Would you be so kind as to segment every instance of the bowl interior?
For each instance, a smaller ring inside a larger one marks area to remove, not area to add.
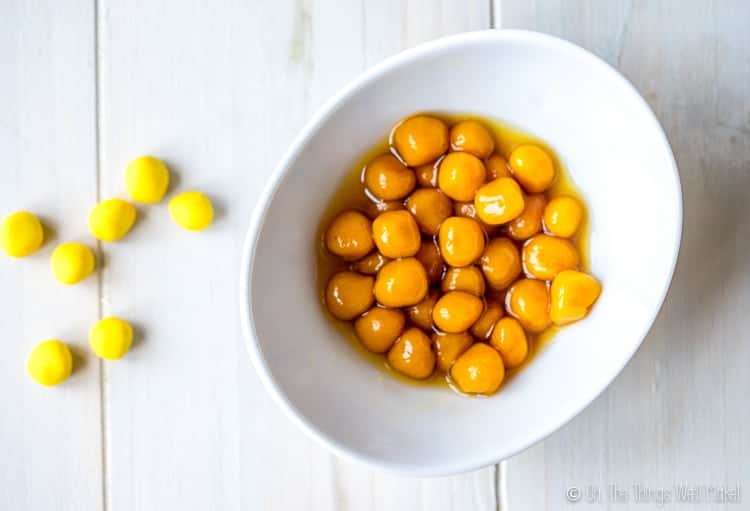
[[[495,462],[520,450],[562,425],[600,393],[631,357],[650,327],[669,285],[678,247],[681,222],[681,197],[672,154],[656,119],[632,87],[604,63],[569,43],[538,34],[508,31],[450,38],[406,54],[379,67],[345,91],[311,123],[285,159],[251,234],[249,283],[250,350],[261,375],[284,407],[307,429],[339,453],[405,472],[436,474],[456,472]],[[603,282],[603,294],[587,320],[562,329],[530,365],[490,398],[465,398],[445,388],[408,385],[392,378],[356,353],[322,313],[315,278],[316,231],[323,211],[350,166],[403,116],[419,111],[473,113],[507,122],[546,141],[554,149],[585,198],[591,216],[590,256],[592,273]]]

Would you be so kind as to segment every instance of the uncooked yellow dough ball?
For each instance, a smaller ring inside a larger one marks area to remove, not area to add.
[[[213,219],[213,207],[211,201],[203,193],[196,191],[188,191],[177,195],[170,200],[169,205],[169,211],[174,221],[180,226],[188,230],[200,230],[204,229],[210,225]]]
[[[89,225],[91,233],[98,239],[102,241],[112,242],[120,239],[127,234],[134,224],[136,216],[136,208],[130,203],[121,199],[114,198],[102,201],[93,208],[89,215]]]
[[[13,257],[23,257],[29,255],[38,249],[42,245],[44,237],[42,225],[37,217],[30,212],[22,211],[9,214],[0,223],[0,245],[5,253]]]
[[[101,320],[94,325],[89,334],[89,342],[94,352],[101,358],[109,360],[117,360],[126,354],[129,350],[131,346],[133,337],[133,331],[131,325],[126,321],[116,317],[109,317]]]
[[[54,276],[60,282],[67,285],[75,284],[81,281],[90,275],[95,270],[95,257],[91,249],[82,243],[72,242],[67,242],[57,246],[53,252],[51,258],[51,265]]]
[[[160,160],[152,156],[142,156],[135,159],[128,164],[125,174],[126,185],[126,189],[131,198],[135,201],[143,203],[151,204],[159,202],[164,196],[167,190],[169,182],[169,172],[165,164]]]
[[[67,345],[59,340],[47,340],[37,345],[32,351],[27,362],[27,369],[30,375],[37,383],[47,386],[53,386],[63,382],[71,375],[73,366],[72,355]]]

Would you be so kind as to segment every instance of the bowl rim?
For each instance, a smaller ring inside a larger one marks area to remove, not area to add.
[[[595,54],[567,40],[535,31],[512,29],[488,29],[452,35],[434,40],[396,54],[362,72],[323,104],[312,116],[293,140],[267,179],[252,214],[243,247],[240,272],[240,313],[242,333],[252,363],[262,384],[287,417],[310,437],[340,457],[396,474],[419,477],[436,477],[462,473],[499,463],[541,441],[565,425],[578,415],[611,384],[633,357],[652,327],[662,307],[673,278],[681,243],[683,220],[683,198],[678,168],[668,139],[656,115],[638,91],[621,73]],[[630,96],[639,103],[654,126],[669,157],[673,176],[673,185],[676,189],[674,237],[675,241],[669,273],[659,294],[658,302],[633,348],[619,368],[603,386],[595,389],[582,399],[575,412],[560,422],[550,424],[510,448],[490,450],[429,466],[406,464],[384,460],[342,444],[307,420],[277,385],[260,346],[254,324],[251,290],[257,242],[270,205],[293,161],[312,136],[328,119],[342,102],[355,94],[372,80],[404,64],[463,44],[499,41],[524,41],[553,48],[586,59],[595,67],[603,68],[624,86]]]

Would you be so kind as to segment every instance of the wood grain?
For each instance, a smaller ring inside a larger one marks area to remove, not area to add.
[[[50,272],[49,257],[57,242],[77,240],[94,246],[86,225],[87,212],[96,200],[96,133],[94,51],[94,12],[92,3],[41,2],[4,2],[0,8],[0,60],[3,69],[0,81],[0,212],[2,216],[16,210],[29,210],[42,217],[47,240],[39,251],[26,258],[15,260],[0,252],[0,326],[0,496],[0,509],[93,510],[102,508],[102,491],[99,362],[87,349],[87,330],[97,318],[98,288],[95,276],[72,288],[57,283]],[[61,338],[71,346],[75,355],[75,373],[63,386],[47,389],[33,382],[26,373],[26,359],[34,345],[49,338]]]
[[[651,509],[657,505],[634,501],[633,485],[673,490],[676,485],[750,486],[750,439],[749,373],[741,368],[750,356],[750,346],[744,338],[750,324],[746,313],[750,283],[750,263],[745,255],[750,247],[750,221],[744,212],[750,184],[750,37],[744,26],[750,15],[750,5],[741,1],[677,2],[577,2],[500,0],[496,7],[503,27],[528,28],[558,35],[592,50],[621,71],[646,98],[666,130],[679,164],[684,200],[684,223],[682,247],[673,285],[658,319],[636,356],[607,391],[577,418],[545,441],[507,462],[506,498],[509,510],[557,510],[565,505],[565,489],[574,485],[585,491],[589,485],[606,491],[607,485],[616,484],[630,492],[630,502],[609,503],[605,494],[597,504],[577,504],[588,509]],[[724,505],[714,502],[687,505],[673,499],[663,509],[725,509]]]
[[[109,509],[175,508],[208,509],[392,509],[406,505],[411,509],[495,509],[495,468],[437,481],[394,478],[337,459],[297,431],[270,400],[251,369],[240,335],[237,299],[240,250],[250,214],[264,181],[288,143],[309,116],[327,98],[366,67],[403,48],[440,35],[489,25],[488,2],[341,2],[313,0],[206,3],[194,0],[175,2],[104,2],[99,13],[101,112],[102,196],[123,195],[122,172],[128,160],[145,152],[163,157],[177,177],[171,192],[196,188],[210,194],[218,209],[217,221],[207,232],[183,232],[171,222],[165,204],[140,208],[141,219],[125,242],[106,247],[110,262],[103,277],[104,311],[133,319],[144,335],[127,359],[106,368],[107,488]]]

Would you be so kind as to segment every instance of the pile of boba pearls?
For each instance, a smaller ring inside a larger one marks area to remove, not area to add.
[[[391,370],[418,381],[441,371],[454,389],[466,394],[494,394],[501,386],[507,371],[519,368],[529,357],[531,340],[552,326],[562,326],[585,318],[601,293],[601,283],[581,269],[581,258],[571,238],[579,232],[586,211],[583,202],[570,195],[551,196],[551,187],[559,175],[549,152],[536,143],[521,143],[506,154],[499,153],[493,134],[478,119],[463,120],[452,125],[437,116],[419,114],[402,120],[391,130],[389,151],[370,160],[364,167],[361,180],[368,203],[363,207],[341,211],[326,227],[323,242],[327,253],[337,259],[339,270],[329,277],[323,291],[326,308],[335,319],[352,323],[355,336],[368,351],[384,355]]]
[[[152,156],[141,156],[130,162],[125,171],[125,188],[132,201],[142,204],[155,204],[163,200],[169,186],[169,170],[162,160]],[[50,339],[37,344],[32,350],[27,361],[27,370],[33,380],[44,386],[55,386],[65,381],[73,373],[73,358],[68,344],[58,339]],[[44,244],[44,228],[38,217],[29,211],[18,211],[5,216],[0,224],[0,247],[9,257],[20,258],[30,256]],[[101,242],[117,242],[126,236],[135,223],[137,212],[135,205],[130,201],[118,198],[110,198],[97,203],[89,213],[88,224],[91,234]],[[51,270],[55,279],[63,285],[74,285],[84,280],[94,272],[97,266],[95,253],[89,246],[83,243],[69,241],[59,244],[53,251],[51,257]],[[106,317],[94,324],[89,333],[89,345],[99,358],[107,360],[119,360],[129,351],[133,338],[133,328],[127,320],[116,317]],[[214,212],[210,198],[198,191],[186,191],[173,196],[169,202],[169,212],[175,223],[186,230],[197,231],[203,230],[212,223]]]

